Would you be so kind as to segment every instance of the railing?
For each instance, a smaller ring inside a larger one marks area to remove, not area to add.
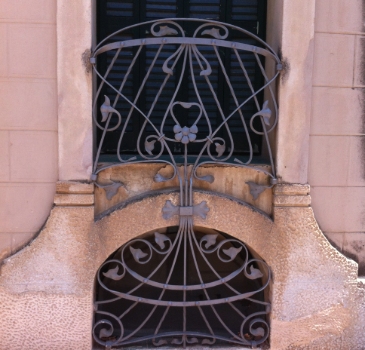
[[[152,237],[134,239],[121,248],[117,255],[104,263],[98,273],[98,285],[111,297],[95,301],[96,319],[93,333],[94,341],[108,348],[149,340],[155,345],[178,344],[199,344],[213,345],[217,340],[235,344],[256,346],[268,339],[269,327],[264,317],[270,312],[270,304],[258,296],[270,284],[270,269],[263,260],[250,258],[246,246],[236,239],[210,234],[201,237],[194,231],[193,216],[205,218],[209,211],[206,201],[194,204],[193,185],[195,179],[214,182],[214,175],[198,176],[197,171],[204,164],[231,164],[265,173],[271,180],[270,186],[248,182],[251,194],[255,199],[266,189],[276,184],[275,168],[268,135],[277,125],[278,110],[272,85],[280,73],[281,65],[279,58],[267,44],[254,35],[238,27],[218,22],[195,19],[170,19],[147,22],[122,29],[104,40],[94,49],[91,59],[98,84],[93,107],[94,123],[100,130],[92,178],[96,185],[104,188],[109,199],[117,192],[119,184],[101,185],[97,183],[97,174],[107,168],[135,163],[158,162],[170,165],[174,169],[172,177],[166,178],[157,173],[155,182],[166,182],[178,177],[181,196],[177,205],[168,200],[162,209],[162,215],[166,220],[176,215],[180,217],[180,227],[173,237],[157,232]],[[271,168],[270,173],[253,163],[255,149],[252,139],[262,136]],[[153,305],[148,317],[127,334],[121,318],[137,312],[143,304],[146,310]],[[116,150],[116,162],[100,163],[101,152],[110,134],[119,132]],[[173,309],[182,311],[181,328],[170,332],[161,331],[161,326]],[[207,332],[189,331],[189,310],[195,310],[207,328]],[[231,283],[234,278],[240,278],[238,285],[254,280],[261,281],[253,290],[234,288]],[[264,309],[255,313],[244,312],[235,303],[243,301],[251,305],[261,305]],[[219,266],[235,261],[233,270],[223,276],[210,260],[212,258]],[[102,75],[98,70],[95,59],[108,54],[109,62]],[[163,314],[158,317],[153,330],[144,326],[148,320],[154,320],[154,311],[163,307]],[[188,298],[187,291],[200,290],[203,294],[203,300],[197,302]],[[210,281],[205,281],[201,273],[201,258],[210,272]],[[127,276],[136,280],[138,286],[124,292]],[[128,306],[119,316],[113,305],[121,301]],[[215,317],[221,331],[217,332],[207,315],[212,312]],[[162,267],[170,272],[164,282],[157,280]],[[135,145],[133,155],[124,144],[127,137]],[[146,37],[136,39],[128,36],[130,32],[147,33]],[[173,284],[170,277],[175,274],[182,274],[181,283]],[[145,288],[157,289],[160,296],[146,295]],[[143,62],[150,62],[144,69],[135,71],[143,55]],[[180,300],[170,299],[170,290],[180,292]],[[188,277],[193,271],[199,283],[189,284]],[[225,293],[225,297],[215,296],[212,292],[216,287]],[[133,128],[138,130],[137,136],[131,140],[128,133]],[[262,77],[252,72],[252,61]],[[246,149],[239,155],[235,155],[238,147],[242,151],[242,144]],[[224,318],[231,313],[237,322]],[[102,95],[103,89],[109,91],[113,96]],[[187,26],[193,33],[186,37]],[[245,59],[251,54],[250,66]],[[255,110],[250,112],[249,103]],[[147,270],[140,269],[143,264]]]
[[[191,189],[193,178],[198,179],[197,169],[204,164],[232,164],[236,166],[253,168],[268,175],[271,179],[271,185],[265,186],[249,182],[251,193],[255,199],[261,192],[276,183],[275,168],[269,138],[269,134],[277,125],[278,110],[274,92],[272,87],[281,70],[280,59],[268,45],[255,35],[235,26],[218,22],[195,19],[172,19],[147,22],[125,28],[113,34],[101,42],[94,51],[91,58],[95,74],[99,82],[93,105],[93,113],[94,123],[101,132],[94,162],[92,180],[96,180],[99,172],[108,167],[125,164],[147,162],[162,162],[170,165],[175,169],[173,177],[179,176],[181,190],[186,183]],[[253,164],[255,150],[251,139],[258,136],[264,137],[263,147],[267,148],[268,159],[271,166],[270,173]],[[115,132],[119,133],[116,149],[116,161],[106,164],[100,164],[101,151],[110,133],[115,138]],[[150,63],[141,74],[145,74],[139,86],[133,86],[134,92],[130,93],[130,83],[135,81],[133,71],[143,51],[150,49]],[[135,155],[131,156],[130,151],[123,153],[123,143],[128,136],[128,128],[138,128],[135,124],[135,118],[142,118],[133,146]],[[257,65],[263,84],[255,89],[252,79],[261,80],[252,74],[252,67],[246,67],[244,59],[248,55],[252,56],[249,62]],[[114,38],[128,38],[127,33],[140,27],[150,35],[145,38],[113,41]],[[146,94],[149,81],[157,81],[156,75],[160,77],[160,84],[154,90],[150,88],[149,93],[150,102],[148,108],[139,104]],[[109,64],[103,76],[98,70],[95,59],[109,53]],[[186,164],[192,163],[193,167],[190,175],[182,180],[177,170],[178,163]],[[230,77],[223,61],[230,51],[231,66],[235,66],[235,75]],[[239,157],[233,157],[237,148],[236,144],[242,142],[246,143],[246,153]],[[191,37],[186,37],[183,25],[187,23],[196,25]],[[129,54],[129,60],[123,70],[120,65],[115,67],[118,58],[125,60],[127,56],[121,56],[126,50]],[[101,91],[106,88],[115,95],[113,100],[108,96],[102,96]],[[266,65],[274,68],[270,77],[266,71],[262,58],[266,59]],[[174,113],[179,106],[181,115],[188,114],[187,118],[178,118]],[[245,109],[250,104],[257,110],[248,115]],[[178,95],[188,97],[189,101],[177,101]],[[110,78],[116,70],[120,75],[120,81],[114,77]],[[221,76],[220,85],[210,79]],[[183,85],[190,88],[190,94],[181,90]],[[173,178],[166,179],[158,176],[155,181],[168,181]],[[199,180],[213,181],[212,175]],[[259,96],[264,96],[264,103],[260,105]],[[164,111],[160,110],[156,119],[156,110],[163,107]],[[244,42],[254,42],[259,46],[251,45]],[[229,108],[223,106],[224,101],[228,104]],[[236,40],[225,40],[231,36]],[[170,82],[174,79],[172,89]],[[176,149],[182,150],[178,155]],[[118,103],[122,107],[118,111]],[[190,160],[193,153],[194,161]]]

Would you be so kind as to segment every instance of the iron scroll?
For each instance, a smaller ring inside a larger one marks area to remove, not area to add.
[[[270,304],[254,297],[268,288],[271,278],[270,269],[262,259],[250,256],[248,249],[243,242],[216,234],[198,235],[194,227],[194,215],[204,219],[210,213],[206,202],[194,203],[193,188],[194,180],[214,182],[213,175],[199,176],[197,170],[204,164],[226,164],[253,169],[270,177],[270,186],[248,181],[251,194],[255,200],[263,191],[277,183],[274,162],[268,135],[276,128],[278,109],[272,85],[280,74],[281,66],[279,57],[267,44],[253,34],[235,26],[219,22],[194,19],[166,19],[147,22],[122,29],[105,39],[94,49],[91,59],[95,76],[101,82],[96,90],[93,108],[94,124],[102,131],[94,162],[92,180],[98,186],[104,188],[109,200],[122,184],[99,185],[97,181],[97,174],[106,168],[134,163],[163,163],[171,166],[174,172],[169,179],[157,174],[154,181],[165,182],[178,178],[180,190],[178,206],[167,200],[161,211],[166,220],[177,214],[180,219],[176,234],[170,236],[157,231],[149,239],[137,238],[124,245],[116,256],[107,260],[100,268],[97,275],[98,283],[109,297],[95,302],[95,321],[93,331],[94,341],[107,348],[122,346],[150,340],[156,346],[172,344],[186,346],[193,344],[213,345],[218,341],[254,347],[265,342],[269,335],[269,326],[265,317],[270,311]],[[132,70],[142,49],[151,44],[157,48],[140,87],[132,100],[124,94]],[[137,102],[165,46],[174,44],[177,49],[166,58],[160,66],[162,81],[148,109],[142,110]],[[250,95],[242,101],[238,99],[219,52],[220,48],[231,49]],[[121,147],[127,128],[136,112],[144,118],[136,144],[136,155],[123,154]],[[117,88],[107,80],[122,49],[135,47],[135,53]],[[233,157],[235,147],[229,122],[233,116],[238,117],[242,134],[247,140],[249,147],[248,155],[244,160]],[[253,165],[254,150],[250,138],[252,132],[264,138],[271,167],[270,172]],[[217,92],[209,78],[217,66],[226,84],[233,106],[228,115],[221,107]],[[100,164],[101,148],[109,133],[120,129],[116,163]],[[156,124],[153,117],[155,108],[168,85],[169,80],[176,72],[179,65],[179,76],[175,76],[176,86],[162,119]],[[255,91],[240,52],[247,52],[254,55],[265,83]],[[214,126],[199,90],[198,78],[203,79],[220,115],[220,122]],[[146,305],[150,308],[144,320],[132,330],[126,330],[122,320],[138,309],[141,305]],[[150,37],[135,39],[109,41],[122,35],[124,31],[141,25],[149,27]],[[176,100],[184,75],[189,77],[196,98],[188,101]],[[178,309],[183,313],[180,330],[163,331],[163,326],[171,313]],[[111,51],[116,51],[104,75],[99,72],[96,63],[97,57]],[[195,118],[183,125],[175,115],[175,108],[195,111]],[[247,281],[260,281],[259,286],[250,290],[242,290],[231,284],[237,277]],[[221,308],[227,308],[241,321],[237,331],[233,330],[229,320],[224,319]],[[206,330],[197,332],[189,328],[191,311],[199,317]],[[258,46],[227,39],[233,31],[255,40]],[[245,314],[237,305],[244,302],[260,305],[260,311]],[[246,103],[253,100],[257,110],[247,122],[243,110]],[[192,36],[186,37],[183,25],[190,20],[198,24]],[[121,300],[128,305],[121,315],[114,314],[112,304]],[[218,271],[217,262],[222,265],[235,263],[238,267],[223,275]],[[216,60],[215,66],[202,53],[201,47],[209,47]],[[116,107],[120,99],[129,104],[129,111],[123,115]],[[275,68],[272,74],[268,74],[260,57],[272,62]],[[102,86],[108,86],[115,94],[114,101],[108,96],[101,96]],[[128,291],[120,287],[127,276],[136,282]],[[182,275],[180,283],[172,283],[171,280],[179,265]],[[202,263],[213,277],[206,281],[201,271]],[[189,151],[191,145],[200,146],[198,154],[192,158]],[[167,261],[169,265],[163,282],[158,277]],[[157,320],[153,330],[146,331],[145,326],[153,318]],[[188,295],[194,291],[201,291],[202,299],[196,300]],[[212,293],[218,287],[226,290],[223,298]],[[195,283],[189,283],[189,271],[195,271]],[[154,291],[149,298],[141,291],[148,287]],[[182,156],[177,157],[173,150],[177,146],[183,150]],[[208,315],[213,315],[220,332],[215,329]],[[264,92],[265,102],[261,105],[257,96]],[[144,138],[146,127],[152,131]],[[167,125],[173,125],[172,130],[168,130]],[[220,137],[223,129],[226,137]]]

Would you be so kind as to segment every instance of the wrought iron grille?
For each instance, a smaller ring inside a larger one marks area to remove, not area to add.
[[[114,182],[104,186],[97,182],[97,174],[106,168],[136,163],[166,163],[174,169],[172,177],[166,178],[157,173],[153,179],[157,182],[167,182],[178,177],[180,192],[179,204],[167,200],[161,212],[166,220],[177,214],[180,219],[180,225],[175,238],[156,232],[153,239],[135,239],[122,247],[119,257],[107,261],[98,272],[98,281],[111,298],[96,302],[96,321],[93,335],[96,342],[108,348],[151,339],[155,345],[176,344],[212,344],[218,339],[229,343],[255,346],[265,341],[269,333],[268,325],[262,316],[269,312],[269,304],[253,298],[269,285],[270,271],[262,260],[248,258],[248,251],[243,243],[232,238],[224,239],[213,234],[201,237],[194,231],[193,218],[196,214],[205,220],[209,210],[206,202],[194,203],[193,184],[195,179],[214,182],[214,175],[198,176],[197,171],[204,164],[231,164],[265,173],[271,180],[270,186],[248,182],[254,200],[265,190],[276,184],[275,168],[268,135],[277,125],[278,110],[272,85],[282,69],[279,58],[267,44],[254,35],[236,26],[219,22],[196,19],[165,19],[146,22],[124,28],[108,37],[97,46],[90,58],[98,84],[93,107],[94,123],[102,132],[97,148],[92,177],[96,185],[105,189],[108,200],[115,195],[122,184]],[[269,172],[252,163],[255,150],[252,144],[253,135],[263,135],[271,168]],[[120,129],[116,162],[100,163],[101,148],[108,135]],[[125,315],[136,312],[141,305],[152,306],[152,310],[135,330],[125,334],[122,320]],[[261,71],[263,85],[255,91],[249,68],[245,66],[245,55],[253,55]],[[161,330],[166,318],[176,309],[182,310],[181,328],[166,332]],[[234,287],[232,280],[239,276],[248,280],[261,280],[262,287],[247,291]],[[139,133],[132,153],[123,148],[123,140],[128,137],[128,128],[139,127]],[[152,76],[159,77],[160,83],[154,86],[155,96],[147,103],[139,103]],[[243,301],[265,305],[265,310],[246,314],[236,306],[234,302]],[[243,319],[238,334],[224,319],[226,307]],[[190,330],[189,326],[192,312],[198,313],[206,326],[207,332]],[[106,72],[102,75],[96,67],[96,58],[109,52],[113,54]],[[136,72],[132,69],[142,53],[150,55],[150,65],[145,72]],[[236,263],[230,274],[222,275],[209,259],[214,256],[223,264]],[[126,39],[125,33],[138,26],[145,27],[146,38]],[[120,300],[133,303],[119,316],[109,304]],[[248,153],[239,157],[233,157],[236,143],[243,140],[248,144]],[[236,70],[234,76],[228,75],[223,58],[228,55],[235,62]],[[155,312],[162,312],[154,329],[143,327]],[[133,90],[130,81],[132,74],[143,74],[142,84]],[[135,279],[138,284],[129,290],[123,290],[123,282],[127,275]],[[210,310],[226,334],[222,334],[213,326],[205,308]],[[158,281],[161,270],[170,258],[172,262],[164,281]],[[108,80],[112,69],[118,72],[120,80],[117,86]],[[215,280],[206,281],[201,272],[205,263]],[[216,287],[224,288],[230,293],[223,297],[210,293]],[[183,280],[172,284],[172,277],[179,265]],[[191,291],[202,291],[203,300],[194,300],[188,297]],[[257,111],[249,114],[245,107],[249,100],[254,100]],[[195,25],[192,35],[187,35],[183,25],[188,22]],[[130,62],[125,68],[116,66],[118,56]],[[114,96],[102,96],[101,92],[106,85]],[[190,283],[188,278],[192,271],[197,275],[197,282]],[[237,90],[231,82],[238,78],[243,86]],[[114,288],[108,288],[105,279],[117,282]],[[189,91],[181,91],[184,81],[188,82]],[[144,288],[150,288],[151,295],[144,297]],[[260,105],[258,96],[264,96],[265,102]],[[127,254],[134,263],[133,268],[127,261]],[[143,118],[142,124],[135,123],[136,118]],[[264,67],[274,67],[272,74]],[[235,260],[242,251],[245,257]],[[214,76],[221,76],[221,80],[213,80]],[[223,100],[228,101],[223,109]]]
[[[264,301],[264,289],[268,286],[270,279],[270,271],[265,262],[252,256],[243,242],[217,232],[207,234],[193,228],[186,217],[182,225],[176,230],[169,230],[165,233],[156,232],[133,240],[123,246],[102,265],[97,276],[97,296],[95,304],[95,319],[93,334],[95,341],[106,348],[131,345],[137,343],[159,346],[170,345],[174,346],[200,344],[207,346],[222,344],[255,346],[264,342],[269,334],[269,327],[265,319],[266,314],[270,311],[270,304]]]

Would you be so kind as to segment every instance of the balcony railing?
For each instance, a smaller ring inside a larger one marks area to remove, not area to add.
[[[194,203],[193,188],[194,180],[214,182],[213,174],[199,177],[197,171],[204,164],[231,164],[265,173],[271,180],[270,186],[248,182],[253,198],[276,183],[275,169],[269,138],[277,123],[278,111],[273,85],[281,69],[280,59],[267,44],[253,34],[235,26],[218,22],[195,19],[172,19],[147,22],[125,28],[113,34],[98,45],[91,56],[97,86],[93,108],[93,116],[96,127],[100,130],[93,170],[92,181],[105,189],[109,199],[116,192],[119,184],[103,185],[97,184],[97,174],[105,168],[136,163],[160,162],[170,165],[174,171],[172,177],[166,178],[157,173],[155,182],[167,182],[178,177],[180,192],[179,202],[166,201],[161,213],[166,220],[179,215],[180,221],[179,229],[170,234],[156,232],[148,237],[136,238],[122,247],[100,267],[97,278],[100,295],[95,301],[94,341],[108,348],[149,341],[156,346],[169,344],[186,346],[192,344],[212,345],[218,341],[233,344],[256,346],[263,343],[269,336],[269,326],[265,317],[270,311],[270,303],[262,297],[270,282],[270,269],[264,261],[251,256],[244,243],[233,238],[218,234],[202,235],[196,231],[193,222],[194,215],[206,219],[209,209],[207,202]],[[254,157],[264,146],[271,168],[270,172],[254,164]],[[102,151],[107,154],[109,148],[115,148],[115,154],[108,163],[101,162]],[[189,326],[198,322],[199,316],[203,329]],[[122,322],[129,316],[128,331]],[[171,315],[175,315],[171,324],[167,321]],[[195,290],[202,298],[195,300]],[[103,74],[99,71],[104,63]]]

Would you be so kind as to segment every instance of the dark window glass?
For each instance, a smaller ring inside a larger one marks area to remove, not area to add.
[[[198,18],[215,20],[232,24],[245,29],[264,39],[266,14],[266,0],[112,0],[102,0],[97,2],[97,41],[99,42],[112,33],[126,26],[150,20],[165,18]],[[226,116],[236,108],[223,75],[219,70],[215,54],[212,47],[201,47],[200,50],[212,65],[213,74],[209,77],[214,88],[220,87],[217,91]],[[157,48],[151,45],[143,49],[138,59],[123,90],[124,95],[133,100],[142,82],[144,75],[155,55]],[[220,53],[227,72],[231,79],[232,86],[240,102],[252,94],[247,84],[243,84],[237,72],[242,72],[232,50],[220,48]],[[125,73],[138,48],[123,49],[108,77],[109,82],[118,89]],[[152,69],[151,75],[138,101],[138,107],[144,110],[148,110],[164,77],[160,69]],[[136,140],[144,119],[134,111],[131,121],[128,125],[121,147],[122,153],[136,153]],[[243,127],[238,114],[229,121],[235,147],[235,155],[245,155],[248,151],[248,143],[241,131]],[[213,128],[222,120],[220,116],[208,87],[203,79],[197,80],[200,85],[200,92],[210,118]],[[255,90],[263,85],[263,79],[254,55],[242,53],[241,58],[244,62],[246,69]],[[185,77],[176,100],[194,102],[196,98],[190,77]],[[102,154],[116,154],[122,124],[119,130],[109,134],[103,145]],[[150,119],[157,125],[162,118],[172,95],[166,94],[160,99]],[[149,37],[148,29],[142,26],[131,30],[117,37],[113,36],[112,41]],[[114,55],[115,51],[110,51],[105,55],[98,57],[98,70],[103,76]],[[195,111],[177,110],[177,118],[188,126],[195,117]],[[254,154],[260,156],[262,139],[258,134],[250,133]],[[158,58],[156,66],[160,67],[165,59],[171,55],[176,49],[176,45],[166,45],[162,55]],[[247,121],[257,110],[253,99],[241,109]],[[128,115],[130,106],[119,98],[117,108],[123,116]],[[117,96],[111,87],[104,86],[101,96],[106,95],[113,99]],[[169,91],[174,91],[177,81],[176,75],[170,78],[167,87]],[[197,25],[193,23],[186,26],[187,35],[192,35]],[[199,151],[198,147],[190,145],[189,153],[193,154]],[[177,145],[174,150],[178,155],[183,149]],[[255,44],[253,39],[244,39],[246,44]],[[204,122],[199,128],[199,132],[206,132]],[[167,132],[172,132],[173,125],[166,124]],[[145,136],[152,132],[152,127],[147,126]],[[219,136],[227,139],[224,129]],[[263,96],[258,94],[260,105],[262,105]],[[231,35],[228,40],[241,40]],[[101,133],[96,136],[100,138]]]

